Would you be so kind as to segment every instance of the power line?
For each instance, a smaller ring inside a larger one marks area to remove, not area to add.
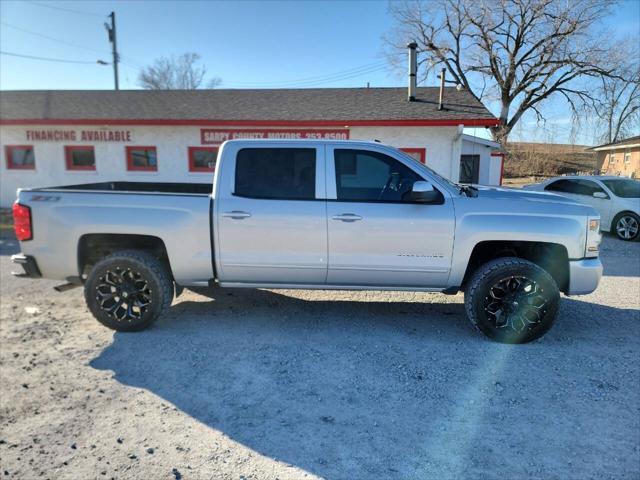
[[[36,36],[52,41],[77,48],[100,53],[107,54],[108,52],[76,44],[63,40],[48,36],[19,27],[9,24],[5,22],[0,22],[0,24],[13,29]]]
[[[72,9],[51,5],[30,0],[27,0],[27,4],[28,3],[42,7],[78,14],[103,18],[106,16],[96,13],[79,10]]]
[[[321,84],[353,78],[378,71],[386,68],[386,62],[378,62],[369,64],[339,72],[294,80],[274,82],[229,82],[230,85],[257,85],[262,86],[266,85],[277,86],[310,86],[316,84]]]
[[[339,76],[346,74],[353,73],[360,70],[367,69],[377,66],[381,64],[381,62],[377,62],[368,64],[337,72],[309,77],[302,78],[298,79],[281,81],[271,82],[230,82],[236,84],[256,85],[254,84],[269,85],[267,84],[280,85],[290,83],[297,83],[310,81],[321,80],[328,78],[328,77]]]
[[[4,51],[0,51],[0,54],[4,55],[37,60],[62,63],[85,64],[97,64],[97,61],[83,61],[60,59],[34,56],[14,53]]]

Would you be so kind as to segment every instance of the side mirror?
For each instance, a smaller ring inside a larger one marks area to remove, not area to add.
[[[593,193],[593,197],[596,198],[603,199],[607,199],[608,197],[606,193],[597,191]]]
[[[416,202],[425,203],[429,203],[437,201],[440,197],[440,193],[436,190],[430,182],[426,181],[415,181],[412,187],[411,194],[411,200]]]

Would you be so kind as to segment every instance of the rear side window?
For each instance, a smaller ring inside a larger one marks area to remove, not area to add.
[[[304,148],[246,148],[239,150],[236,161],[235,186],[234,195],[252,198],[273,199],[306,200],[315,199],[316,167],[316,149]]]
[[[335,149],[335,164],[337,199],[345,201],[376,202],[401,202],[410,201],[409,197],[414,182],[424,179],[402,163],[391,157],[381,153],[363,150],[343,149]]]

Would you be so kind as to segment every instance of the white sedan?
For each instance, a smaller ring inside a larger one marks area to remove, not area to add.
[[[556,177],[537,184],[525,185],[524,189],[543,191],[568,197],[580,202],[594,207],[601,214],[601,231],[615,233],[620,239],[628,241],[640,239],[640,181],[627,178],[611,176],[584,176],[568,176]]]

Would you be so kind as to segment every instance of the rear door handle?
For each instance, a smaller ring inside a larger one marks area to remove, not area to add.
[[[234,219],[242,219],[251,217],[251,214],[247,212],[241,211],[233,211],[229,212],[226,212],[221,215],[224,217]]]
[[[332,220],[337,220],[345,222],[353,222],[357,221],[362,220],[362,217],[358,215],[350,213],[345,213],[341,214],[332,216]]]

